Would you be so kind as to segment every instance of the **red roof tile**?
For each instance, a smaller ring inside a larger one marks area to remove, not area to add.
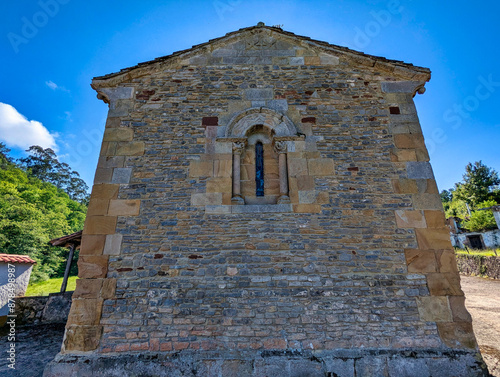
[[[33,264],[37,262],[35,261],[28,256],[26,255],[5,254],[0,254],[0,264],[1,262],[8,263],[31,263]]]

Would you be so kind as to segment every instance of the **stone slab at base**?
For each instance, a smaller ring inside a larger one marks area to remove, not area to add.
[[[97,377],[147,376],[190,377],[198,376],[211,377],[243,377],[250,376],[297,377],[301,376],[318,377],[388,376],[393,377],[417,376],[422,377],[438,376],[443,377],[485,377],[489,376],[486,366],[477,351],[454,350],[450,349],[436,350],[409,349],[401,350],[367,349],[361,350],[350,350],[321,351],[285,350],[250,352],[215,351],[211,352],[182,351],[173,353],[130,353],[126,355],[59,355],[46,367],[43,377],[77,376],[82,377],[90,376]]]

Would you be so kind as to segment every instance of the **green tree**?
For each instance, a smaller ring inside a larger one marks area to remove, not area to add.
[[[463,177],[463,182],[455,184],[455,191],[453,195],[454,198],[464,201],[470,205],[472,209],[476,209],[478,204],[487,200],[495,199],[496,195],[496,186],[500,184],[500,180],[497,173],[494,169],[488,167],[480,161],[478,161],[473,164],[469,163],[466,167],[466,171]]]
[[[472,212],[470,218],[462,223],[462,227],[467,230],[471,232],[484,231],[498,228],[491,210],[487,210],[481,211],[477,210]],[[478,209],[491,207],[497,204],[494,200],[488,200],[490,201],[485,201],[478,204]]]
[[[39,281],[60,275],[63,270],[64,260],[66,249],[53,247],[48,244],[48,240],[81,230],[85,219],[86,209],[85,205],[71,199],[63,190],[48,182],[44,182],[16,165],[8,156],[8,151],[0,149],[10,162],[0,166],[0,251],[7,253],[28,255],[38,262],[33,269],[31,281]]]
[[[462,220],[467,218],[469,214],[468,213],[467,205],[465,201],[454,198],[449,202],[443,203],[443,206],[445,210],[445,214],[447,218],[449,217],[453,217],[462,219]]]
[[[85,182],[81,179],[76,171],[72,171],[68,164],[59,162],[54,151],[50,148],[44,149],[39,146],[32,146],[26,151],[30,153],[28,157],[20,159],[22,166],[31,174],[44,182],[48,182],[65,191],[70,197],[73,200],[79,201],[81,203],[88,204],[89,196],[88,191],[88,187]]]
[[[8,149],[4,143],[0,142],[0,168],[5,168],[13,163],[13,159],[9,156],[10,151],[9,147]]]

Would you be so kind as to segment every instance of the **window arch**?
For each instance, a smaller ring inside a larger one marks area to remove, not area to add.
[[[297,137],[297,132],[293,123],[285,116],[271,109],[261,108],[248,109],[237,114],[233,117],[226,128],[226,137],[233,139],[233,190],[231,204],[278,204],[291,203],[288,194],[288,177],[286,156],[287,150],[287,140],[291,137]]]

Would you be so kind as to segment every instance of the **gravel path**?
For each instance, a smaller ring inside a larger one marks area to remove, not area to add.
[[[494,280],[465,276],[461,276],[462,288],[466,296],[466,306],[473,318],[474,331],[484,358],[492,375],[496,377],[500,377],[500,280]],[[16,361],[16,371],[9,369],[4,350],[8,350],[8,343],[5,328],[0,329],[0,349],[2,353],[0,359],[0,377],[42,377],[44,366],[59,352],[64,330],[64,324],[53,324],[51,325],[28,326],[17,328]]]
[[[473,328],[482,354],[491,374],[496,377],[500,377],[500,280],[494,280],[477,277],[461,276],[461,285],[466,297],[465,304],[473,319]]]

